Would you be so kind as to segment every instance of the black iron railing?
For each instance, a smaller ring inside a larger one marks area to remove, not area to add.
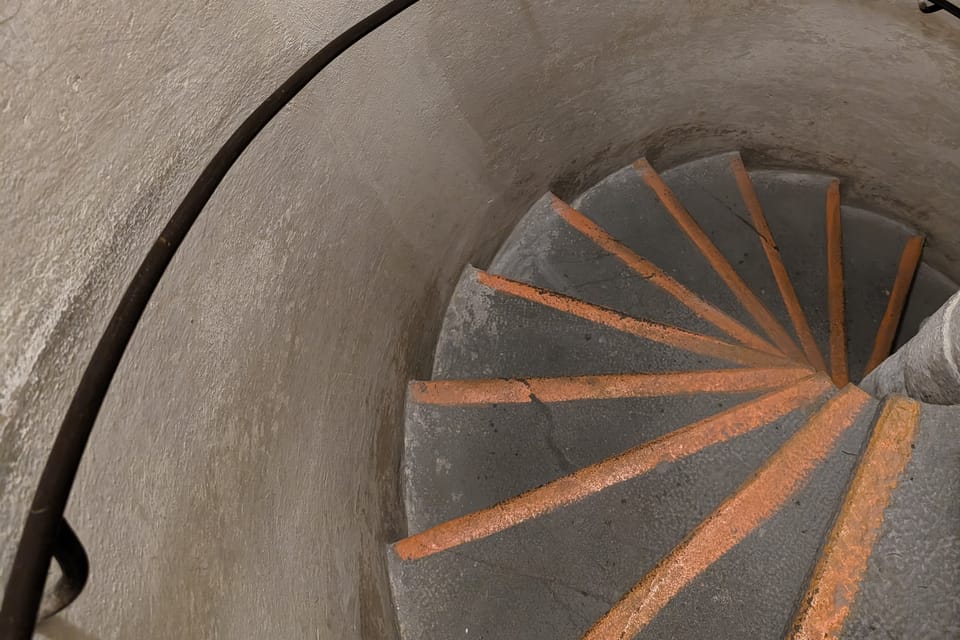
[[[960,18],[960,7],[959,7],[948,0],[920,0],[919,5],[921,12],[928,14],[937,12],[944,10],[951,14],[955,17]]]
[[[323,69],[362,39],[420,0],[393,0],[338,36],[302,66],[251,113],[218,151],[195,182],[149,251],[120,300],[86,367],[56,437],[36,490],[8,579],[0,612],[0,638],[7,640],[30,639],[39,617],[51,615],[69,604],[78,596],[86,581],[89,566],[83,546],[64,518],[64,513],[80,462],[105,396],[131,337],[151,296],[176,252],[207,203],[238,158],[266,125]],[[43,593],[52,557],[56,558],[63,576],[48,594]]]

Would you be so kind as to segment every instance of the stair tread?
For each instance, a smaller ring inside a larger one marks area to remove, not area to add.
[[[772,170],[750,171],[751,180],[801,306],[822,355],[828,362],[830,352],[826,286],[827,272],[825,209],[827,188],[833,179],[823,175]]]
[[[406,420],[404,473],[408,529],[415,533],[464,514],[487,507],[612,456],[760,395],[758,391],[733,394],[718,393],[647,398],[628,398],[551,403],[505,404],[458,407],[410,403]]]
[[[922,323],[942,306],[960,287],[956,283],[940,272],[925,263],[921,262],[918,268],[913,285],[908,295],[901,323],[897,333],[893,350],[895,351],[917,334]]]
[[[547,194],[533,206],[518,224],[490,265],[489,271],[563,293],[636,316],[728,340],[728,336],[708,322],[693,314],[688,308],[573,228],[555,212],[551,202],[551,195]]]
[[[585,192],[573,202],[573,206],[589,217],[615,238],[709,301],[725,313],[761,335],[762,333],[702,254],[686,237],[657,198],[656,194],[648,187],[632,165],[618,171]]]
[[[796,606],[807,590],[809,576],[817,562],[821,547],[844,497],[860,451],[876,415],[877,401],[871,400],[854,424],[842,435],[831,453],[811,474],[807,483],[776,513],[672,599],[637,638],[677,637],[710,640],[785,637],[794,617]]]
[[[823,354],[829,354],[830,334],[825,283],[827,279],[826,236],[823,222],[827,187],[831,180],[820,176],[779,171],[757,171],[751,173],[757,193],[810,326]],[[843,261],[848,368],[854,381],[860,379],[872,351],[878,328],[885,312],[904,246],[916,233],[904,225],[859,208],[843,204],[841,211]],[[926,291],[913,299],[926,301],[925,309],[937,308],[951,295],[943,288],[928,289],[928,281],[925,277],[913,286]],[[914,314],[909,296],[904,314]]]
[[[578,375],[646,371],[664,371],[730,368],[733,363],[716,358],[695,354],[645,339],[535,303],[496,291],[479,284],[476,269],[468,268],[464,273],[452,297],[437,344],[434,363],[434,378],[470,378]]]
[[[693,161],[664,172],[661,176],[738,274],[757,295],[767,308],[796,341],[791,321],[768,263],[760,237],[752,222],[731,167],[731,160],[740,156],[736,151]],[[742,308],[738,314],[744,315]]]
[[[611,604],[763,463],[812,413],[816,405],[805,406],[768,425],[612,487],[577,502],[482,539],[417,560],[403,561],[391,553],[392,582],[404,638],[445,638],[463,635],[468,628],[471,637],[496,638],[579,638]]]
[[[960,636],[960,602],[955,595],[960,592],[960,503],[955,492],[960,485],[960,410],[956,407],[924,405],[909,462],[891,496],[878,541],[874,547],[842,636],[850,639],[875,637],[881,628],[892,638],[943,638]]]
[[[847,323],[848,365],[851,377],[855,381],[862,379],[896,276],[901,254],[908,240],[917,234],[912,230],[894,221],[856,207],[843,206],[841,210],[843,238],[845,290]]]

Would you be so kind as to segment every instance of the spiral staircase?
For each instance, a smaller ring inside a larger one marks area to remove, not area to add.
[[[643,159],[611,175],[569,204],[548,193],[522,219],[487,269],[466,268],[449,305],[436,348],[432,379],[410,383],[406,408],[403,477],[408,535],[387,549],[393,594],[403,638],[412,639],[839,638],[960,638],[957,596],[960,408],[925,406],[903,397],[874,398],[854,384],[909,338],[957,287],[921,260],[923,239],[914,231],[873,212],[841,204],[841,183],[828,176],[773,169],[746,169],[739,153],[724,153],[659,173]]]

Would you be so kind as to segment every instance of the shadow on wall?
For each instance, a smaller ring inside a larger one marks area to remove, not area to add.
[[[62,614],[45,621],[39,625],[36,630],[36,636],[50,640],[101,640],[100,637],[85,631],[79,627],[66,620]]]

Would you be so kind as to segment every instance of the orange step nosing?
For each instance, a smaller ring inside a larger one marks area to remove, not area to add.
[[[781,296],[808,361],[818,370],[827,371],[827,366],[798,298],[794,287],[781,255],[779,248],[776,244],[750,177],[738,153],[731,160],[731,166],[744,202],[758,233],[772,273],[780,291]]]
[[[896,334],[906,302],[922,253],[924,239],[920,236],[916,236],[909,239],[903,250],[899,264],[897,273],[883,317],[879,326],[870,358],[864,372],[864,376],[868,374],[890,355]]]
[[[487,404],[529,403],[535,399],[547,403],[581,400],[596,400],[631,397],[658,397],[705,393],[733,393],[777,388],[809,376],[814,371],[804,367],[777,367],[773,368],[737,369],[685,372],[623,374],[546,378],[445,380],[417,381],[410,384],[411,400],[419,404],[442,406],[457,406]]]
[[[845,300],[842,246],[842,229],[840,203],[839,181],[835,181],[828,187],[826,213],[828,273],[828,311],[830,330],[830,345],[831,371],[834,382],[838,387],[846,385],[849,381],[847,358],[847,342],[845,320]]]

